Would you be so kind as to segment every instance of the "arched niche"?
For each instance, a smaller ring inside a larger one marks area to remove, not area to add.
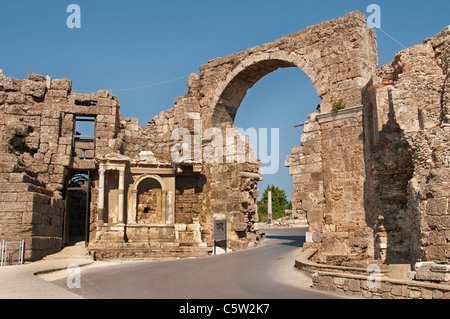
[[[168,189],[167,184],[164,179],[157,175],[144,174],[135,180],[129,189],[128,199],[129,198],[128,224],[154,225],[155,224],[173,224],[174,219],[172,205],[172,191]]]
[[[163,219],[163,205],[162,198],[163,190],[161,184],[154,178],[149,177],[144,179],[138,184],[137,189],[137,208],[136,215],[137,213],[136,222],[139,224],[158,224],[162,223]]]

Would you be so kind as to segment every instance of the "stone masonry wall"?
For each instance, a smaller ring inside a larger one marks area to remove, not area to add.
[[[365,147],[367,168],[367,217],[369,225],[374,229],[375,255],[383,261],[392,262],[401,260],[412,263],[420,261],[434,261],[438,263],[448,263],[450,259],[448,207],[449,189],[449,162],[448,92],[447,85],[448,81],[449,49],[450,29],[446,28],[436,36],[397,54],[394,61],[380,68],[374,78],[364,91],[366,143]]]
[[[299,215],[307,218],[309,226],[308,236],[306,246],[314,245],[314,243],[319,244],[322,240],[321,235],[324,230],[324,216],[325,208],[324,185],[322,155],[322,132],[319,125],[316,121],[317,113],[309,115],[309,120],[305,123],[303,133],[301,139],[302,145],[291,149],[291,155],[286,158],[285,166],[289,168],[289,172],[293,177],[294,191],[292,195],[292,212]]]
[[[213,243],[213,220],[219,218],[228,220],[229,242],[229,248],[240,249],[254,243],[257,230],[254,225],[257,221],[256,212],[257,182],[261,177],[259,173],[260,163],[234,163],[205,163],[200,179],[192,176],[181,177],[177,178],[176,208],[177,206],[176,223],[191,223],[193,218],[199,219],[202,229],[202,240],[212,247]],[[171,149],[181,141],[177,137],[173,138],[172,133],[177,129],[184,128],[188,130],[191,135],[191,159],[193,163],[200,156],[200,162],[204,161],[204,148],[210,143],[210,139],[202,136],[209,127],[201,119],[201,114],[193,111],[199,110],[197,98],[185,96],[175,99],[175,108],[161,112],[156,116],[144,127],[139,125],[138,119],[122,119],[118,137],[120,147],[127,156],[134,157],[142,150],[151,150],[160,160],[172,162]],[[226,129],[233,129],[232,124],[222,127],[222,136],[226,137]],[[188,85],[193,81],[198,81],[195,75],[191,75]],[[196,147],[203,151],[198,154]]]
[[[290,173],[293,177],[295,191],[293,195],[293,211],[306,215],[309,227],[304,249],[314,247],[320,250],[315,256],[318,262],[337,264],[372,257],[371,242],[371,230],[366,226],[364,203],[364,184],[365,178],[363,145],[362,112],[361,106],[336,112],[310,115],[309,121],[305,123],[302,138],[302,146],[292,149],[292,155],[288,156],[285,165],[290,167]]]
[[[314,258],[316,262],[338,265],[373,259],[388,263],[413,263],[421,261],[449,262],[449,228],[448,221],[449,203],[448,174],[449,164],[448,67],[450,30],[446,28],[435,37],[427,39],[424,43],[399,52],[394,61],[379,68],[362,92],[362,107],[349,107],[336,112],[313,114],[305,124],[300,147],[293,148],[286,161],[294,181],[293,210],[307,216],[310,227],[305,247],[319,249]]]
[[[324,230],[322,234],[322,245],[319,251],[323,262],[336,264],[346,261],[364,260],[372,257],[371,244],[370,240],[371,232],[366,224],[364,211],[364,182],[366,178],[364,167],[362,112],[361,106],[342,110],[334,114],[325,115],[318,118],[322,133],[322,154],[324,189],[325,204],[324,217]]]
[[[75,120],[75,115],[96,116],[96,151],[107,153],[115,150],[110,141],[116,136],[116,121],[118,109],[116,98],[105,91],[100,91],[95,94],[80,94],[71,92],[71,81],[66,79],[52,79],[31,72],[26,80],[9,79],[0,72],[0,106],[1,110],[0,123],[0,143],[2,151],[0,170],[2,181],[0,192],[1,211],[0,216],[0,237],[7,241],[25,239],[25,260],[35,260],[62,248],[62,234],[65,204],[63,198],[66,179],[72,170],[81,169],[96,169],[93,160],[86,160],[72,157],[72,148]]]
[[[178,142],[171,139],[173,130],[180,127],[188,128],[194,135],[194,122],[186,115],[192,104],[192,98],[176,98],[177,107],[154,117],[144,128],[136,118],[122,118],[116,97],[103,90],[93,94],[80,94],[71,91],[71,82],[66,79],[51,79],[30,72],[29,79],[21,81],[0,75],[1,133],[0,139],[4,154],[1,159],[2,187],[0,191],[2,204],[0,223],[0,237],[6,241],[25,239],[26,260],[35,260],[61,249],[63,233],[65,183],[72,173],[90,171],[93,184],[91,197],[90,238],[95,238],[97,210],[98,175],[93,157],[113,153],[120,153],[133,157],[143,150],[151,150],[162,160],[171,161],[171,148]],[[177,205],[176,223],[189,224],[199,220],[201,224],[202,240],[212,246],[213,211],[209,207],[214,204],[215,213],[223,214],[229,222],[230,248],[241,249],[256,240],[256,229],[254,225],[258,220],[256,215],[257,182],[260,178],[258,162],[254,165],[231,163],[227,166],[217,165],[207,166],[203,174],[196,176],[181,176],[177,183],[176,201]],[[95,117],[95,143],[83,146],[74,139],[75,118],[80,115]],[[86,158],[80,158],[78,153],[86,149],[95,154],[85,153]],[[30,192],[23,196],[18,196],[22,192]]]

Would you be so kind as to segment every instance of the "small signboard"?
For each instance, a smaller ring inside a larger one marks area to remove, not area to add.
[[[227,238],[226,233],[226,220],[214,220],[214,254],[216,254],[216,246],[223,247],[224,247],[226,251],[227,244],[226,243]]]
[[[226,240],[226,220],[214,220],[214,240],[219,241]]]

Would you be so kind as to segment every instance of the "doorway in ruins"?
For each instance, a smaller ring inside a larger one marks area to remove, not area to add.
[[[90,198],[91,182],[91,175],[90,171],[82,171],[80,172],[72,172],[67,179],[65,191],[65,213],[63,227],[63,241],[64,245],[72,245],[79,242],[83,242],[87,245],[89,241]]]
[[[238,73],[227,85],[217,102],[213,122],[215,124],[227,122],[243,129],[255,128],[258,135],[257,145],[251,145],[262,163],[263,180],[258,182],[259,197],[258,202],[262,199],[264,191],[269,186],[273,185],[284,190],[288,201],[292,201],[297,183],[289,173],[289,168],[284,166],[286,157],[291,154],[291,149],[302,145],[300,138],[303,132],[303,123],[308,120],[308,115],[319,111],[322,100],[319,96],[310,78],[295,63],[279,60],[265,60],[249,66]],[[292,203],[292,213],[296,214],[297,203]],[[306,216],[292,216],[296,218],[301,218],[306,222]],[[267,143],[265,146],[260,143]],[[274,135],[278,133],[278,138]]]

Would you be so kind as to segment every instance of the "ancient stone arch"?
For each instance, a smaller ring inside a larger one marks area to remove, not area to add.
[[[173,115],[176,123],[178,114],[197,113],[193,118],[201,119],[203,131],[212,127],[226,128],[232,126],[238,109],[248,90],[263,77],[279,68],[298,67],[309,77],[322,101],[319,113],[312,115],[311,122],[306,124],[301,146],[293,148],[293,156],[286,161],[294,180],[293,209],[311,217],[312,233],[321,234],[324,230],[324,212],[328,209],[334,212],[349,212],[345,218],[337,217],[336,224],[345,224],[342,228],[346,229],[349,216],[358,216],[357,229],[364,224],[364,207],[361,201],[364,173],[360,164],[363,159],[362,145],[360,139],[362,132],[361,114],[362,90],[376,70],[378,62],[375,31],[367,27],[364,14],[355,11],[340,18],[309,27],[302,31],[253,48],[221,58],[217,58],[200,67],[200,75],[191,75],[188,82],[189,92],[184,97],[177,99],[175,108],[159,115],[154,121],[160,125]],[[261,165],[257,163],[223,165],[206,165],[209,192],[208,196],[211,211],[219,218],[226,216],[231,230],[230,236],[233,247],[242,247],[246,241],[251,241],[256,229],[254,222],[258,220],[256,211],[257,181],[261,179]],[[343,197],[343,186],[335,184],[342,179],[333,176],[338,165],[337,172],[349,176],[349,184],[357,180],[353,193],[347,190],[346,196],[357,199],[344,204],[326,199]],[[342,126],[342,135],[348,135],[342,140],[347,146],[358,145],[362,146],[350,156],[345,155],[342,147],[336,148],[337,135],[341,135]],[[333,102],[343,99],[347,109],[336,119],[332,109]],[[182,127],[187,127],[196,132],[195,121],[188,121],[186,116],[180,122]],[[242,191],[227,193],[224,189],[238,189]],[[306,150],[303,157],[298,156],[301,150]],[[333,155],[334,148],[343,152]],[[366,228],[361,231],[367,233]]]
[[[306,65],[300,66],[298,62],[305,64],[304,60],[298,58],[296,54],[287,55],[283,52],[269,58],[265,55],[261,55],[256,58],[248,58],[239,64],[233,71],[229,73],[224,81],[217,86],[224,88],[220,96],[214,96],[213,103],[215,106],[211,124],[215,126],[223,122],[233,123],[235,118],[236,113],[248,90],[262,78],[266,75],[280,68],[293,67],[298,67],[301,69],[311,70]]]
[[[189,95],[199,99],[200,113],[207,127],[216,126],[221,123],[232,123],[238,108],[248,90],[263,77],[279,68],[296,67],[301,68],[311,80],[321,100],[321,112],[326,113],[330,112],[334,101],[344,99],[348,107],[361,106],[361,90],[377,68],[376,33],[365,25],[365,14],[355,11],[340,18],[317,25],[309,27],[302,31],[250,49],[222,58],[217,58],[200,67],[200,77],[194,76],[188,81]]]
[[[359,122],[362,100],[361,91],[377,68],[376,35],[375,31],[367,27],[365,14],[355,11],[340,18],[309,27],[304,30],[238,53],[211,60],[199,67],[200,74],[191,74],[188,81],[188,93],[175,99],[175,107],[156,116],[140,132],[141,136],[148,136],[156,144],[152,150],[156,156],[167,161],[171,159],[171,148],[181,142],[172,138],[171,132],[178,128],[186,129],[193,134],[192,140],[199,145],[192,147],[193,160],[207,141],[200,135],[212,127],[228,128],[233,125],[235,115],[248,89],[263,77],[279,68],[298,67],[309,77],[322,101],[320,111],[325,128],[329,128],[330,136],[325,136],[326,150],[335,148],[331,139],[336,131],[332,126],[336,123],[328,119],[333,102],[343,99],[348,108],[341,116],[345,124],[335,124],[355,128],[350,138],[344,140],[350,144],[358,143],[363,125]],[[204,231],[203,240],[211,245],[213,220],[226,218],[230,247],[234,249],[243,248],[256,239],[258,217],[256,203],[258,196],[257,182],[262,179],[260,163],[230,163],[226,165],[205,163],[200,179],[207,180],[206,184],[186,176],[186,184],[193,187],[193,193],[185,192],[178,194],[184,196],[195,196],[199,207],[194,209],[194,218],[200,218]],[[302,141],[308,157],[304,160],[309,166],[307,174],[302,177],[297,157],[292,163],[288,160],[296,187],[294,208],[316,216],[317,226],[312,226],[313,232],[322,232],[325,195],[340,197],[326,192],[336,192],[342,187],[333,184],[334,178],[322,173],[323,164],[334,170],[334,159],[327,152],[321,153],[321,136],[323,129],[319,127],[314,115],[314,122],[304,127],[307,133]],[[362,157],[362,151],[351,156],[349,170],[355,168]],[[359,201],[356,205],[349,205],[355,215],[365,210]],[[355,198],[361,198],[362,185],[355,187]],[[183,205],[178,205],[180,215],[187,216]],[[124,148],[133,152],[133,148],[124,144]],[[364,173],[357,171],[358,181]],[[184,200],[178,195],[179,203]],[[350,117],[355,123],[349,124]],[[200,183],[203,191],[198,191]]]

